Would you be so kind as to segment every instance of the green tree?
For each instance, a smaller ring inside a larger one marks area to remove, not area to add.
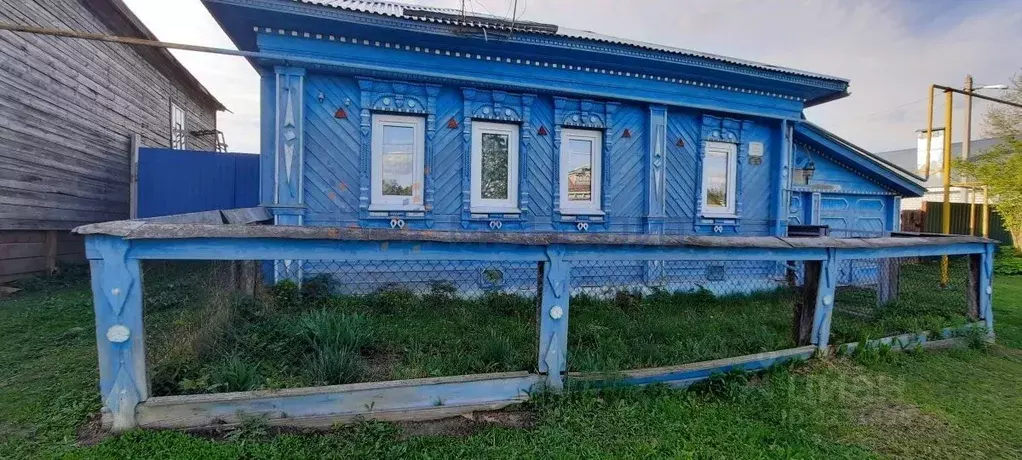
[[[1016,248],[1022,247],[1022,183],[1022,109],[999,104],[993,104],[985,115],[986,130],[989,135],[1002,139],[999,144],[968,162],[960,162],[961,170],[976,181],[988,186],[991,197],[1006,226],[1013,238]],[[1013,78],[1011,88],[1000,98],[1022,104],[1022,73]]]

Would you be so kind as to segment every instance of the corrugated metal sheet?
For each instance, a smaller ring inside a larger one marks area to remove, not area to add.
[[[456,9],[413,5],[387,1],[369,0],[292,0],[303,3],[406,19],[488,29],[547,34],[602,43],[628,46],[652,51],[689,56],[764,70],[786,73],[799,76],[837,81],[846,83],[850,80],[837,77],[708,53],[604,35],[589,31],[566,28],[554,25],[525,21],[511,21],[506,18],[487,14],[475,13],[463,15],[461,11]]]
[[[139,198],[138,215],[143,218],[225,209],[244,208],[257,206],[259,201],[259,155],[230,154],[202,151],[178,150],[158,148],[142,148],[139,152]]]

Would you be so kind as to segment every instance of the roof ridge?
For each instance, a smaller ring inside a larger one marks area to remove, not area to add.
[[[529,21],[517,20],[513,22],[507,18],[490,14],[474,13],[464,15],[465,21],[460,25],[479,27],[490,27],[500,29],[512,29],[524,32],[549,34],[570,38],[638,48],[661,53],[676,54],[728,63],[741,66],[804,77],[841,82],[847,84],[849,79],[749,60],[637,40],[612,36],[591,31]],[[457,9],[410,4],[392,0],[290,0],[294,2],[405,19],[436,22],[438,18],[421,15],[409,15],[406,11],[415,11],[430,12],[451,16],[463,16],[462,11]],[[491,25],[469,19],[493,22]],[[456,18],[444,18],[449,21],[458,22]]]

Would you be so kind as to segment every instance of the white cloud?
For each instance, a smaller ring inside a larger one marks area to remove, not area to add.
[[[1022,67],[1022,0],[993,2],[817,1],[743,0],[693,1],[661,0],[518,0],[524,19],[551,23],[613,35],[807,70],[851,79],[852,96],[808,110],[808,118],[872,151],[913,147],[913,131],[925,125],[925,101],[908,103],[923,98],[930,83],[960,86],[966,73],[973,73],[978,83],[1004,83]],[[183,63],[236,114],[223,114],[220,124],[233,150],[258,151],[258,78],[247,62],[239,58],[177,52]],[[164,1],[126,0],[131,7],[162,40],[230,47],[230,42],[197,0]],[[513,0],[467,0],[473,11],[506,15]],[[460,0],[419,0],[415,3],[460,8]],[[977,114],[985,105],[977,102]]]

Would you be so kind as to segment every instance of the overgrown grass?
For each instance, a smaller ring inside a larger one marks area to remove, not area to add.
[[[449,286],[438,284],[422,295],[394,286],[366,296],[333,295],[330,277],[313,277],[300,288],[291,282],[280,282],[257,300],[245,300],[225,294],[215,284],[217,267],[208,265],[184,273],[166,269],[146,291],[147,313],[158,317],[149,323],[161,325],[150,348],[155,395],[221,391],[234,387],[218,378],[240,369],[251,370],[252,388],[276,388],[536,369],[535,298],[495,292],[473,299],[458,298]],[[688,293],[656,291],[648,295],[625,291],[598,298],[584,294],[572,297],[568,362],[570,371],[612,372],[629,369],[680,364],[794,347],[791,326],[797,291],[781,287],[775,291],[716,296],[706,290]],[[965,322],[964,263],[954,265],[955,284],[940,289],[938,267],[935,263],[904,264],[899,301],[878,307],[873,289],[840,288],[832,344],[961,325]],[[182,296],[168,295],[167,291],[191,290],[205,294]],[[868,311],[868,316],[847,314],[843,311]],[[162,316],[177,312],[170,321]]]
[[[871,288],[839,287],[836,296],[831,342],[836,344],[859,341],[864,338],[878,338],[900,334],[927,331],[938,331],[951,327],[959,327],[967,324],[967,260],[960,257],[952,259],[949,268],[949,283],[943,286],[941,282],[939,259],[933,258],[913,263],[905,263],[901,265],[899,294],[896,301],[885,305],[877,305],[875,290]]]
[[[316,434],[293,433],[274,436],[261,420],[253,419],[245,429],[217,441],[182,433],[137,431],[111,438],[93,447],[76,447],[76,431],[99,407],[91,297],[86,280],[70,278],[57,282],[44,281],[18,298],[0,302],[0,458],[286,458],[290,457],[391,458],[520,458],[579,457],[602,458],[671,457],[758,458],[866,458],[885,455],[907,458],[1017,457],[1022,448],[1022,350],[1022,277],[996,279],[995,306],[999,344],[987,350],[958,350],[944,353],[896,354],[873,360],[823,362],[793,370],[779,369],[762,376],[744,376],[718,380],[694,391],[674,391],[658,388],[579,392],[560,397],[546,397],[520,410],[536,418],[530,429],[483,423],[471,425],[471,429],[407,437],[423,430],[407,425],[364,423]],[[456,331],[461,322],[437,327],[421,322],[432,318],[400,294],[385,294],[409,301],[393,307],[388,313],[370,313],[373,303],[344,305],[345,299],[333,299],[344,313],[376,318],[410,314],[432,332]],[[271,305],[235,303],[235,316],[259,327],[243,333],[261,335],[288,334],[285,321],[277,322]],[[433,335],[420,331],[391,332],[383,321],[375,324],[371,350],[395,337],[426,345]],[[147,316],[148,326],[160,331],[184,320],[179,313]],[[489,311],[478,316],[493,321],[533,318],[535,305],[525,302],[514,318],[502,318]],[[494,342],[492,334],[507,338],[502,332],[486,332],[467,340],[480,345]],[[608,309],[657,308],[647,295],[641,305],[600,305]],[[281,373],[252,360],[264,377]],[[573,305],[572,322],[585,313],[581,300]],[[251,356],[251,349],[226,347],[240,357]],[[492,299],[513,313],[515,302]],[[498,346],[486,353],[501,357],[506,347]],[[532,366],[533,350],[527,351],[522,362]],[[296,382],[267,382],[267,386],[290,386]],[[296,334],[295,342],[304,354],[302,338]],[[532,341],[532,330],[524,330],[522,337]],[[444,308],[470,308],[453,302]],[[147,284],[158,278],[147,274]]]

